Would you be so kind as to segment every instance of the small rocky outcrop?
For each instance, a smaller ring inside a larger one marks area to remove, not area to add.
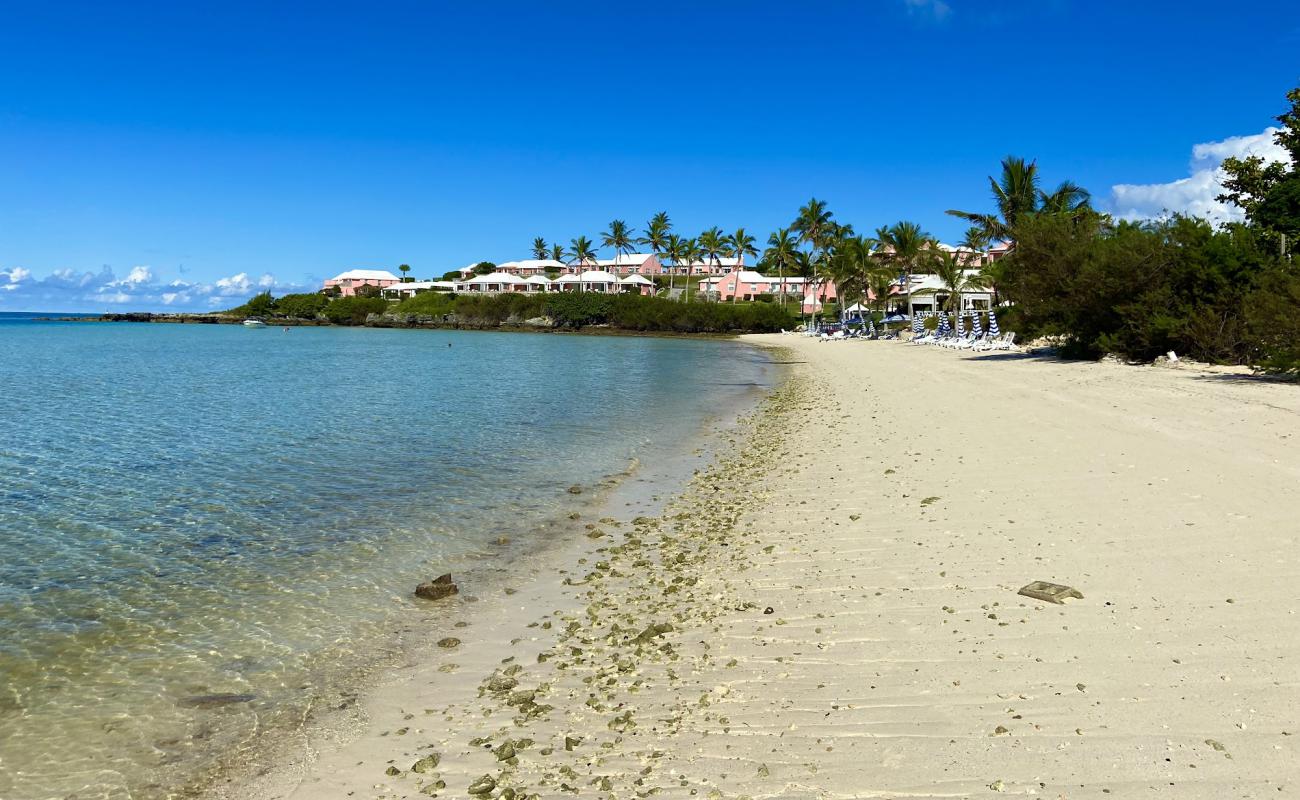
[[[431,581],[423,582],[417,586],[414,593],[418,597],[430,600],[439,600],[459,593],[459,588],[454,582],[450,573],[439,576]]]

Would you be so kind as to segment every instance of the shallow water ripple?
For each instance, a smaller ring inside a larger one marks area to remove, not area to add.
[[[568,501],[565,486],[598,481],[640,458],[688,444],[706,418],[730,411],[767,369],[760,357],[727,342],[340,329],[250,330],[224,326],[29,323],[0,325],[0,378],[7,414],[0,441],[0,797],[161,797],[203,774],[223,751],[246,744],[256,730],[296,724],[307,701],[391,645],[390,635],[411,607],[407,593],[419,578],[472,565],[502,531],[523,540]],[[216,694],[231,696],[199,703],[193,697]]]

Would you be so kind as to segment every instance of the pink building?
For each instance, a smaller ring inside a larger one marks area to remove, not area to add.
[[[668,269],[677,275],[728,275],[740,270],[744,270],[744,264],[743,259],[731,257],[721,257],[715,260],[696,261],[689,264],[674,265]]]
[[[598,259],[594,262],[565,264],[561,271],[565,274],[577,274],[583,271],[597,270],[623,276],[632,275],[654,276],[667,273],[662,264],[655,254],[634,253],[618,255],[615,259]]]
[[[342,273],[324,282],[323,289],[338,288],[341,296],[354,296],[358,288],[362,286],[372,286],[382,289],[400,283],[401,279],[397,276],[385,270],[354,269]]]
[[[567,269],[566,265],[558,261],[547,259],[527,259],[523,260],[506,262],[497,265],[496,271],[526,277],[538,275],[544,275],[548,272],[555,272],[564,273]]]
[[[765,276],[753,271],[742,269],[721,277],[710,277],[699,282],[699,291],[708,294],[719,301],[728,302],[735,298],[742,301],[753,301],[765,295],[780,299],[783,293],[785,298],[800,297],[806,314],[820,310],[822,302],[835,299],[836,291],[834,283],[829,281],[821,281],[810,283],[803,277],[789,277]]]

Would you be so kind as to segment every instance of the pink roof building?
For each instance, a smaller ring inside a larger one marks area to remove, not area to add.
[[[380,289],[400,283],[401,279],[397,276],[385,270],[352,269],[341,273],[333,278],[324,281],[323,289],[338,288],[341,296],[354,296],[359,287],[369,285]]]

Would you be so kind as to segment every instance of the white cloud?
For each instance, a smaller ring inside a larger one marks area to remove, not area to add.
[[[1231,137],[1224,140],[1193,145],[1189,168],[1190,176],[1167,183],[1151,184],[1119,184],[1112,187],[1110,209],[1115,216],[1132,220],[1164,218],[1174,213],[1203,217],[1214,222],[1240,221],[1243,217],[1241,210],[1234,205],[1221,203],[1215,199],[1223,190],[1222,181],[1225,175],[1221,167],[1223,160],[1231,156],[1241,157],[1256,155],[1268,161],[1288,161],[1289,157],[1285,149],[1277,145],[1273,138],[1278,129],[1270,128],[1259,134]]]
[[[928,16],[939,23],[945,20],[952,14],[952,7],[944,0],[903,0],[904,4],[911,13]]]
[[[131,270],[129,274],[122,282],[131,286],[146,284],[152,282],[154,277],[149,267],[145,266],[136,266]]]
[[[0,268],[0,310],[75,311],[101,311],[108,307],[126,307],[143,310],[162,309],[174,311],[219,309],[239,305],[258,292],[270,291],[276,294],[308,290],[304,285],[282,283],[268,272],[255,279],[243,272],[209,282],[192,282],[178,279],[164,284],[149,266],[133,267],[124,278],[118,279],[111,267],[105,266],[97,272],[57,269],[42,278],[35,278],[30,270],[20,267]]]

